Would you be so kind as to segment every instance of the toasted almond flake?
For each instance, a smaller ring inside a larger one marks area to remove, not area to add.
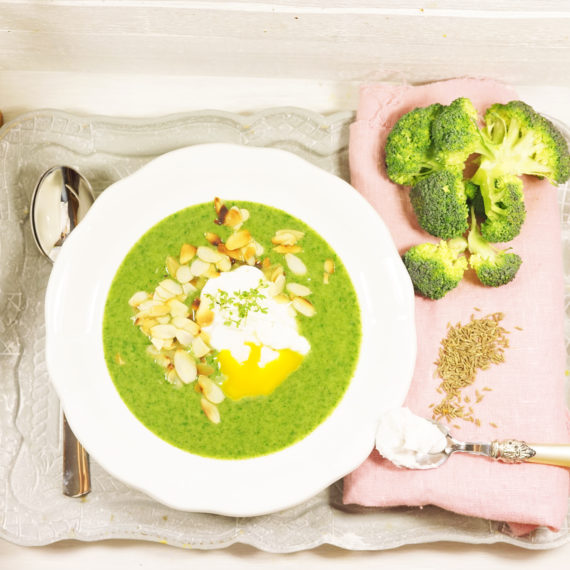
[[[279,245],[275,247],[274,246],[273,250],[278,253],[285,254],[293,254],[301,252],[302,250],[301,246],[297,245]]]
[[[261,266],[263,271],[264,270],[268,270],[270,268],[271,264],[270,258],[266,257],[263,260]]]
[[[172,323],[176,328],[185,330],[194,336],[197,336],[200,332],[200,326],[195,322],[188,318],[182,317],[176,317],[172,319]]]
[[[214,404],[219,404],[225,399],[225,395],[219,385],[217,384],[207,376],[199,375],[198,378],[198,384],[204,397],[210,402]]]
[[[179,295],[183,293],[182,288],[180,284],[171,279],[165,279],[159,283],[159,287],[161,287],[166,290],[173,295]]]
[[[195,337],[189,332],[183,329],[178,329],[177,327],[176,332],[176,338],[179,343],[183,346],[187,347],[191,346],[193,342]]]
[[[115,356],[115,362],[120,365],[124,365],[125,363],[124,359],[122,357],[118,352]]]
[[[190,282],[194,276],[188,265],[181,265],[179,267],[174,275],[179,283],[184,284]]]
[[[172,363],[169,357],[159,350],[154,356],[154,361],[160,366],[164,368],[167,368],[172,365]]]
[[[176,372],[182,381],[187,384],[194,381],[196,379],[197,375],[196,363],[192,356],[185,350],[176,350],[173,361]]]
[[[230,251],[240,249],[247,245],[251,241],[252,237],[248,230],[241,230],[232,234],[226,241],[225,245]]]
[[[335,271],[335,265],[333,260],[331,259],[326,259],[324,263],[324,269],[326,273],[333,274]]]
[[[155,319],[147,318],[136,319],[135,324],[140,327],[141,331],[145,334],[149,336],[151,335],[151,331],[152,327],[158,324]]]
[[[189,315],[189,307],[184,303],[176,299],[170,299],[167,303],[169,310],[170,314],[174,317],[185,317]]]
[[[210,263],[204,261],[199,258],[195,258],[190,266],[190,270],[194,276],[198,277],[204,274],[208,271],[210,267]]]
[[[311,294],[310,288],[301,284],[295,283],[287,283],[286,288],[290,293],[296,296],[304,297]]]
[[[128,304],[133,307],[137,307],[142,303],[149,299],[149,297],[150,297],[148,293],[144,291],[138,291],[129,299]]]
[[[289,232],[278,232],[271,240],[274,245],[280,245],[291,246],[297,244],[298,238],[293,234]]]
[[[271,282],[267,290],[267,292],[270,297],[275,297],[281,294],[285,288],[286,280],[285,276],[283,274],[279,274],[275,280],[275,281]]]
[[[214,313],[209,308],[204,305],[206,304],[201,304],[196,313],[196,322],[202,327],[210,325],[214,319]]]
[[[201,330],[199,334],[199,335],[206,344],[210,345],[211,343],[209,334],[203,330]]]
[[[164,315],[156,317],[155,316],[157,324],[166,324],[170,323],[171,319],[171,317],[168,313],[167,315]]]
[[[163,302],[175,296],[175,294],[174,294],[163,287],[159,285],[155,288],[155,290],[153,294],[153,300],[157,301],[158,303]]]
[[[192,352],[196,358],[200,358],[206,355],[210,352],[210,348],[204,341],[200,336],[193,339],[191,350],[192,348]]]
[[[159,300],[153,299],[147,299],[149,300],[142,302],[144,303],[139,304],[138,309],[139,313],[136,315],[143,313],[147,314],[151,307],[162,304],[163,303]]]
[[[215,278],[219,276],[221,274],[217,270],[214,264],[210,264],[209,268],[208,269],[203,275],[205,277],[209,279]]]
[[[212,423],[216,424],[220,424],[220,414],[218,409],[216,405],[211,403],[203,396],[200,401],[202,409],[207,417]]]
[[[151,328],[151,336],[154,338],[164,340],[173,339],[176,334],[176,327],[171,324],[158,324]]]
[[[254,248],[256,257],[257,256],[260,257],[264,254],[265,250],[263,246],[258,242],[254,240],[253,240],[252,244]]]
[[[166,380],[170,383],[174,385],[181,385],[181,380],[176,371],[174,368],[170,368],[167,372],[166,375]]]
[[[289,268],[294,274],[299,275],[303,275],[307,273],[307,269],[305,265],[301,259],[292,253],[285,254],[285,260]]]
[[[256,256],[255,258],[256,253],[255,248],[254,246],[249,246],[245,248],[244,255],[246,263],[251,266],[255,265],[256,261]]]
[[[197,365],[197,370],[199,375],[208,376],[212,375],[215,371],[214,367],[204,362],[198,362]]]
[[[330,276],[330,274],[329,273],[325,271],[323,274],[323,283],[325,284],[329,284]]]
[[[222,241],[221,237],[217,234],[210,232],[206,232],[204,235],[205,239],[211,244],[217,246],[222,243]]]
[[[303,231],[287,228],[283,229],[281,229],[276,231],[276,235],[289,234],[295,236],[297,240],[298,240],[304,237],[305,233]]]
[[[168,273],[173,277],[175,277],[179,267],[180,267],[178,260],[171,256],[166,257],[165,265]]]
[[[220,244],[218,247],[218,251],[228,256],[228,257],[237,261],[244,261],[244,257],[242,251],[238,249],[238,250],[229,250],[226,244]]]
[[[165,304],[158,304],[151,307],[148,311],[148,316],[152,317],[156,317],[163,316],[169,314],[170,310],[170,308],[168,304],[164,303]]]
[[[242,222],[242,223],[248,220],[250,216],[249,210],[242,208],[240,209],[239,210],[241,216]]]
[[[225,255],[223,255],[221,259],[221,260],[216,263],[216,267],[219,271],[226,272],[230,271],[232,267],[232,265],[231,261],[229,257]]]
[[[221,210],[224,205],[222,201],[219,197],[215,197],[214,200],[214,206],[216,214],[219,214]]]
[[[277,265],[273,271],[272,272],[270,278],[271,281],[275,282],[276,280],[279,276],[284,274],[284,269],[282,265]]]
[[[197,291],[197,289],[192,283],[188,282],[189,283],[183,283],[182,285],[183,291],[185,295],[189,295]]]
[[[279,294],[272,298],[278,303],[283,304],[291,303],[290,302],[290,300],[288,296],[284,294]]]
[[[159,351],[162,350],[166,342],[162,339],[151,337],[150,341],[155,348],[155,349]]]
[[[314,306],[306,299],[302,297],[295,297],[292,301],[292,305],[296,311],[308,317],[312,317],[316,312]]]
[[[237,226],[243,223],[243,220],[239,208],[232,206],[228,211],[224,219],[224,225],[231,227]]]
[[[197,256],[202,260],[208,263],[216,263],[222,258],[222,254],[215,250],[209,247],[205,246],[199,246],[197,250]]]
[[[179,261],[181,265],[187,264],[193,259],[196,254],[197,248],[190,244],[185,243],[181,247],[179,257]]]

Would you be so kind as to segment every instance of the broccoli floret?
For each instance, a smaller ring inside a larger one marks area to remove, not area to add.
[[[481,232],[484,238],[491,242],[506,242],[511,240],[519,234],[525,219],[526,215],[522,180],[515,175],[507,175],[496,178],[489,171],[479,168],[471,180],[479,185],[484,207],[485,219],[481,227]]]
[[[474,210],[472,210],[472,218],[471,229],[468,235],[468,246],[470,254],[469,264],[475,271],[481,283],[487,286],[494,287],[503,285],[513,280],[519,270],[522,260],[516,253],[507,253],[506,251],[493,247],[488,241],[484,239],[479,230],[476,217]]]
[[[386,171],[390,179],[397,184],[411,186],[432,172],[441,169],[442,165],[433,155],[431,135],[431,127],[433,120],[440,112],[443,106],[437,103],[426,107],[416,108],[402,116],[396,123],[388,135],[385,148]]]
[[[467,241],[463,238],[455,238],[447,242],[442,240],[439,244],[425,243],[411,247],[402,257],[416,291],[427,298],[434,299],[440,299],[459,284],[467,267],[467,259],[461,254],[467,249]]]
[[[558,129],[547,119],[538,113],[529,105],[521,101],[512,101],[506,104],[493,104],[485,114],[486,127],[482,132],[484,143],[480,151],[484,157],[481,166],[489,170],[499,168],[499,174],[509,174],[520,175],[525,174],[548,178],[554,184],[564,183],[570,176],[570,155],[566,141]],[[483,161],[490,161],[493,165],[484,165]]]
[[[465,192],[467,197],[467,201],[469,206],[474,208],[476,215],[480,217],[485,217],[484,203],[479,186],[475,184],[472,180],[465,180],[464,183]]]
[[[434,173],[418,182],[410,191],[410,200],[420,226],[429,233],[445,240],[461,236],[468,228],[468,218],[469,214],[466,195],[460,170],[451,171],[443,170]]]
[[[480,145],[481,137],[477,123],[478,115],[477,111],[470,100],[463,97],[455,100],[449,105],[443,107],[433,120],[431,129],[433,145],[437,156],[447,165],[463,165],[471,154],[475,152]]]

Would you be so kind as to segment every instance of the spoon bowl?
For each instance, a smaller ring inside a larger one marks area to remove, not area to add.
[[[31,208],[31,218],[32,232],[37,246],[42,253],[54,262],[60,247],[71,232],[82,219],[94,201],[94,195],[90,184],[80,173],[68,166],[55,166],[44,173],[40,178],[32,195]]]
[[[30,210],[31,227],[35,242],[40,252],[52,262],[54,262],[61,246],[71,232],[81,220],[94,201],[94,194],[88,181],[73,168],[66,166],[55,166],[44,173],[40,178],[33,192]],[[63,494],[72,497],[81,497],[91,491],[89,456],[70,429],[64,414],[63,421]]]

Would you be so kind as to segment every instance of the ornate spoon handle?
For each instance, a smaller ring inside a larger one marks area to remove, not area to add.
[[[492,441],[490,456],[501,461],[509,463],[517,463],[528,462],[546,464],[566,467],[570,467],[570,444],[528,444],[523,441],[508,439],[510,440],[496,441]]]

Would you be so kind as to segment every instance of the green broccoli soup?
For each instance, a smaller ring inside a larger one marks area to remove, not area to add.
[[[360,312],[355,291],[344,265],[324,239],[304,223],[281,210],[251,202],[237,202],[225,205],[218,198],[212,203],[199,204],[175,213],[151,228],[130,250],[114,278],[105,305],[103,332],[105,359],[112,379],[127,408],[152,432],[173,445],[200,456],[230,459],[249,458],[276,452],[304,438],[328,417],[344,394],[353,375],[359,353],[361,337]]]

